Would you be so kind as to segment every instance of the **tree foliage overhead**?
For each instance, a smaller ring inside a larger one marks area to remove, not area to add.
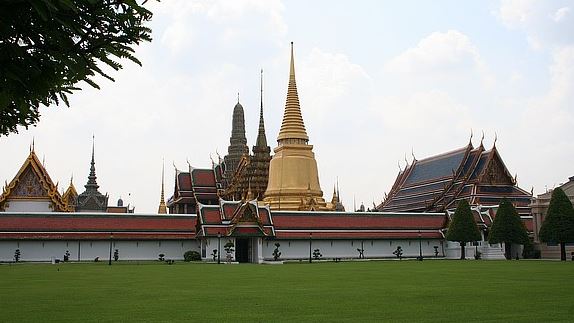
[[[501,202],[498,209],[488,237],[490,243],[501,243],[503,242],[507,244],[528,244],[528,234],[524,225],[512,203],[505,197]]]
[[[466,200],[461,200],[458,204],[452,219],[449,225],[448,230],[446,235],[446,239],[450,241],[465,242],[477,241],[481,240],[481,236],[469,205]]]
[[[79,89],[77,83],[83,81],[98,89],[94,76],[102,76],[113,81],[112,77],[104,72],[97,64],[103,63],[115,70],[122,68],[118,60],[126,58],[140,65],[140,61],[134,56],[134,46],[143,41],[151,41],[151,30],[143,25],[152,18],[152,13],[134,0],[2,0],[0,4],[0,136],[17,132],[17,126],[27,127],[37,123],[40,116],[39,107],[63,103],[69,106],[68,95]]]
[[[555,188],[553,191],[546,216],[539,233],[541,241],[546,242],[561,243],[574,242],[574,209],[569,199],[561,188]]]

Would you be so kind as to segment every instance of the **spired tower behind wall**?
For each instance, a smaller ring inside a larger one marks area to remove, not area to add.
[[[232,123],[232,134],[230,138],[230,144],[228,148],[228,153],[224,158],[225,169],[224,172],[224,186],[226,187],[230,184],[242,156],[249,154],[249,150],[245,133],[245,128],[244,111],[242,106],[239,102],[239,97],[238,101],[233,110]]]
[[[291,43],[291,57],[289,82],[286,102],[282,124],[277,141],[279,146],[274,149],[275,154],[271,160],[269,168],[269,179],[267,189],[265,193],[264,203],[268,204],[272,210],[326,210],[326,203],[319,182],[317,165],[313,151],[313,146],[308,144],[308,138],[301,113],[296,84],[293,51],[293,43]]]

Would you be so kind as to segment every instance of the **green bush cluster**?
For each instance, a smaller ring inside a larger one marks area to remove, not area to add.
[[[191,250],[184,252],[184,261],[188,262],[193,261],[201,261],[201,257],[199,253],[199,252]]]

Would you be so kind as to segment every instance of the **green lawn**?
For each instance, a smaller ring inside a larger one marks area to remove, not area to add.
[[[357,262],[269,265],[226,265],[177,263],[171,266],[157,263],[139,264],[120,263],[109,266],[105,263],[95,264],[34,264],[0,265],[0,321],[63,322],[92,322],[131,321],[135,322],[206,321],[250,322],[293,321],[341,321],[354,322],[377,321],[429,322],[444,321],[456,322],[515,321],[545,322],[574,320],[574,263],[546,261],[373,261]]]

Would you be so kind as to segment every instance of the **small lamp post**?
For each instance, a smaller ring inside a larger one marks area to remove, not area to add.
[[[423,260],[422,249],[422,243],[421,232],[419,229],[418,233],[419,245],[419,259],[417,260],[421,261]]]
[[[220,248],[221,243],[220,242],[221,238],[221,234],[219,231],[217,235],[218,239],[218,247],[217,254],[218,260],[217,258],[218,264],[220,264]]]
[[[309,236],[309,263],[313,262],[312,261],[312,234],[310,231]]]
[[[108,265],[112,266],[111,265],[112,253],[112,248],[113,234],[114,233],[110,232],[110,236],[109,251],[109,260]]]

